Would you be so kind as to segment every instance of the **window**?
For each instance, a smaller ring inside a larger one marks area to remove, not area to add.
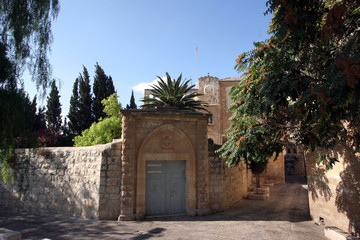
[[[208,125],[214,125],[213,118],[212,114],[210,117],[209,115],[208,121]]]

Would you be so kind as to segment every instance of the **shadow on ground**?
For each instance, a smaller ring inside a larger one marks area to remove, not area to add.
[[[217,220],[226,221],[280,221],[299,222],[311,220],[308,202],[308,193],[305,176],[289,176],[286,184],[278,184],[271,188],[270,199],[265,201],[257,200],[242,199],[229,209],[223,212],[201,217],[198,216],[194,217],[185,216],[157,217],[146,218],[145,221],[219,221]]]
[[[287,183],[276,185],[271,188],[271,195],[270,200],[264,201],[243,199],[226,211],[206,216],[198,217],[180,216],[148,218],[143,221],[133,222],[102,221],[83,219],[61,215],[32,215],[22,212],[18,212],[0,211],[0,227],[7,228],[22,233],[22,239],[120,239],[147,239],[168,236],[168,231],[175,231],[167,228],[171,226],[179,228],[183,225],[196,227],[198,221],[201,226],[210,226],[217,221],[221,222],[228,221],[232,225],[231,221],[248,222],[258,221],[260,225],[264,221],[278,222],[283,221],[292,223],[303,222],[311,220],[309,213],[307,190],[307,185],[302,184],[301,179],[293,179]]]

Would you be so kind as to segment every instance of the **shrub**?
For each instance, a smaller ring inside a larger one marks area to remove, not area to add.
[[[118,102],[117,97],[118,99],[116,92],[107,98],[102,101],[104,107],[104,111],[109,117],[104,119],[100,118],[98,122],[93,123],[90,127],[82,132],[82,136],[76,136],[73,140],[76,146],[89,146],[99,144],[103,144],[111,142],[115,138],[121,138],[122,122],[121,117],[119,112],[121,108],[121,104]]]
[[[102,119],[100,118],[99,122],[94,123],[87,129],[82,132],[82,136],[76,136],[74,139],[75,146],[89,146],[99,144],[104,144],[110,142],[115,138],[121,138],[121,118],[114,116],[113,117]]]

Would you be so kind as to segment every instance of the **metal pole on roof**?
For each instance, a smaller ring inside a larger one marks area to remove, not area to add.
[[[197,82],[199,80],[198,75],[198,46],[196,46],[196,72]]]

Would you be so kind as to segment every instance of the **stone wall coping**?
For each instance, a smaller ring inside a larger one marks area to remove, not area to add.
[[[42,149],[52,151],[65,151],[84,150],[104,150],[109,148],[114,144],[118,144],[116,143],[122,144],[123,140],[124,139],[114,139],[112,142],[104,144],[100,144],[91,146],[77,147],[70,147],[72,146],[64,147],[44,147],[36,148],[33,150]],[[21,151],[19,152],[30,150],[30,151],[33,149],[21,148],[20,149],[16,149],[17,152]]]
[[[140,109],[126,109],[119,111],[124,115],[130,115],[134,114],[139,115],[137,114],[144,115],[177,115],[196,116],[205,117],[209,117],[213,114],[201,112],[175,108],[167,107],[163,107],[165,108],[160,108],[154,109],[156,108]]]

